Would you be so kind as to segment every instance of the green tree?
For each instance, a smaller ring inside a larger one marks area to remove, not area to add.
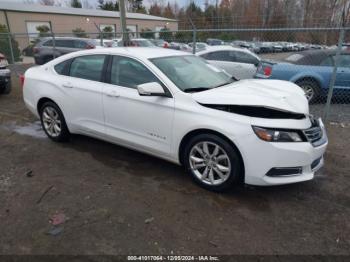
[[[78,0],[71,0],[71,7],[76,8],[82,8],[82,5],[80,1]]]
[[[103,28],[102,31],[102,38],[110,39],[111,38],[114,36],[114,31],[112,27],[111,26],[107,26]]]
[[[102,0],[97,1],[99,2],[99,3],[98,7],[103,10],[112,11],[119,11],[119,2],[117,1],[113,2],[115,1],[109,0],[106,1]]]
[[[12,36],[10,37],[11,41],[9,41],[9,35],[7,35],[9,32],[6,26],[2,24],[0,24],[0,33],[7,33],[5,34],[1,34],[0,37],[0,47],[1,53],[3,53],[5,55],[9,62],[13,62],[11,60],[10,42],[11,43],[14,57],[15,61],[20,61],[20,51],[18,45],[18,43]]]
[[[168,28],[165,27],[163,28],[159,31],[159,38],[169,42],[170,41],[172,41],[172,34]]]
[[[50,28],[46,25],[39,25],[41,26],[37,26],[36,29],[39,33],[39,36],[37,37],[46,37],[51,36]]]
[[[146,38],[150,39],[155,38],[155,34],[151,29],[147,28],[143,29],[142,29],[140,33],[140,35],[142,38]]]
[[[76,37],[87,38],[88,36],[85,31],[84,29],[83,31],[83,29],[79,27],[80,28],[73,29],[72,31],[73,33]]]

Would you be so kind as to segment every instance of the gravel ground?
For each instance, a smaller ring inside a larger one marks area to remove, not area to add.
[[[210,193],[193,184],[182,168],[167,162],[108,143],[81,136],[74,136],[71,142],[64,144],[57,144],[47,139],[34,118],[24,107],[18,79],[13,79],[13,92],[7,96],[0,96],[0,254],[149,254],[219,254],[223,255],[236,254],[280,255],[287,254],[312,255],[350,255],[350,157],[349,152],[350,126],[346,123],[333,123],[328,126],[330,144],[325,157],[326,165],[311,182],[275,187],[259,187],[243,186],[224,194]],[[63,223],[53,228],[49,218],[56,214],[66,219]]]

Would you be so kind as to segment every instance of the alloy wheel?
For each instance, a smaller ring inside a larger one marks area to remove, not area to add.
[[[203,141],[194,145],[191,150],[189,156],[189,160],[191,169],[194,174],[201,182],[209,185],[213,185],[217,186],[225,182],[229,178],[231,171],[231,162],[229,157],[225,150],[217,144],[212,142],[207,141]]]
[[[310,85],[302,85],[301,87],[305,93],[305,95],[308,101],[311,101],[313,98],[315,94],[314,88]]]
[[[52,106],[48,106],[43,109],[42,116],[43,125],[47,133],[52,137],[58,137],[61,133],[62,127],[60,117],[58,113],[55,108],[51,107]]]

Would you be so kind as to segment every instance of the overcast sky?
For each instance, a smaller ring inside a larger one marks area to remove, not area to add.
[[[98,3],[98,0],[80,0],[83,4],[84,7],[90,6],[93,7],[97,7]],[[180,7],[186,5],[191,1],[189,0],[162,0],[165,4],[169,1],[171,3],[177,2]],[[39,2],[41,0],[0,0],[0,5],[2,1],[3,2],[15,2],[13,1],[20,2],[31,1],[35,2]],[[56,0],[56,2],[60,3],[63,5],[67,5],[67,3],[70,3],[70,0]],[[202,7],[203,7],[205,0],[194,0],[194,2]],[[144,4],[147,8],[152,2],[152,0],[143,0]],[[214,3],[216,1],[214,0],[209,0],[209,4],[210,2]]]

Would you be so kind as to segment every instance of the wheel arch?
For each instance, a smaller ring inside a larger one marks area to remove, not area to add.
[[[302,82],[303,81],[313,81],[317,84],[319,88],[323,88],[322,83],[322,79],[321,81],[320,77],[311,75],[303,75],[305,76],[300,76],[292,80],[292,82],[293,82],[298,85],[298,83]]]
[[[55,104],[60,108],[58,104],[52,99],[47,97],[43,97],[39,99],[37,103],[37,111],[40,116],[40,111],[41,109],[44,104],[44,103],[49,102],[51,102]]]
[[[238,153],[239,159],[242,165],[242,177],[240,178],[241,182],[244,182],[245,174],[245,167],[242,155],[239,149],[233,141],[223,134],[217,131],[210,129],[202,128],[200,129],[196,129],[189,132],[183,137],[180,143],[178,150],[178,155],[180,164],[183,165],[184,161],[184,153],[186,144],[192,137],[203,134],[210,134],[215,135],[225,140],[228,144],[232,146],[237,153]]]

